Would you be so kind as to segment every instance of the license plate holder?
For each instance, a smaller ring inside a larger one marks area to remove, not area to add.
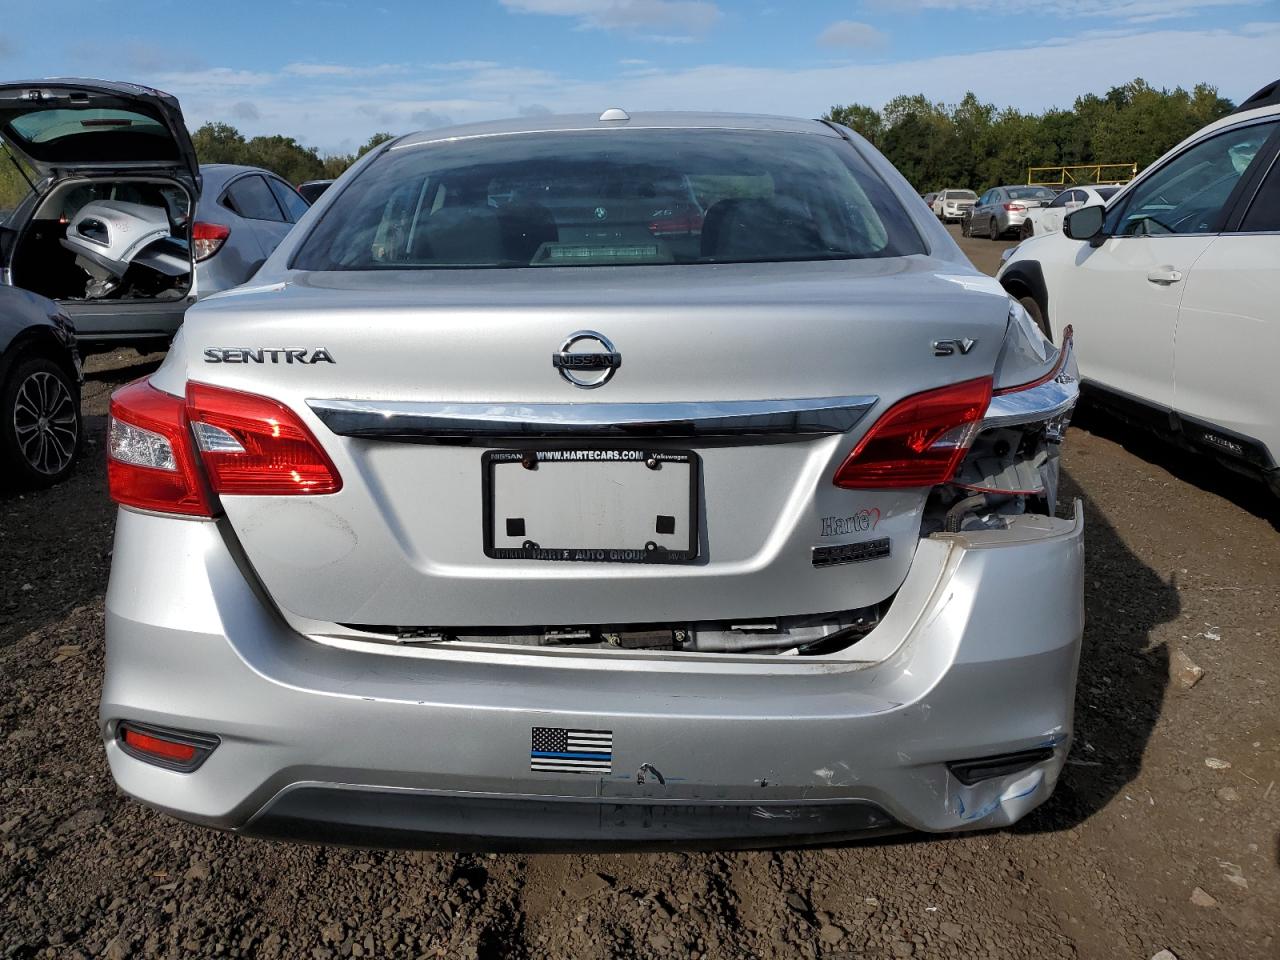
[[[627,563],[688,563],[698,557],[698,494],[700,463],[693,451],[591,448],[549,450],[489,450],[482,456],[483,549],[490,559]]]

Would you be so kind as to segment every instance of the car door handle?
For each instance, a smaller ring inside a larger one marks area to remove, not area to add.
[[[1167,286],[1180,281],[1182,278],[1182,273],[1176,270],[1170,268],[1151,270],[1147,275],[1147,280],[1152,283],[1163,286]]]

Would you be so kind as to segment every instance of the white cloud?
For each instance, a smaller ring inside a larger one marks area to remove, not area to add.
[[[514,12],[574,18],[581,29],[622,30],[645,35],[647,39],[675,42],[704,34],[723,16],[718,6],[709,0],[500,0],[503,6]]]
[[[441,63],[434,63],[430,65],[433,70],[450,72],[459,71],[466,71],[495,68],[500,66],[498,62],[481,60],[458,60]]]
[[[406,66],[394,64],[382,64],[367,66],[306,62],[289,63],[281,69],[283,73],[301,77],[367,77],[389,75],[406,72]]]
[[[638,69],[622,66],[586,79],[569,73],[489,64],[445,72],[427,66],[396,75],[304,76],[286,72],[262,73],[218,68],[138,77],[177,94],[191,128],[210,120],[233,120],[248,135],[279,132],[326,151],[349,149],[379,129],[402,134],[447,119],[461,123],[546,111],[597,113],[614,104],[633,112],[658,109],[729,110],[817,117],[835,103],[857,101],[879,106],[897,94],[921,92],[933,101],[956,102],[970,89],[985,101],[1034,111],[1053,105],[1068,107],[1083,92],[1099,93],[1140,75],[1155,86],[1187,86],[1207,79],[1217,84],[1222,94],[1239,102],[1275,76],[1269,65],[1280,62],[1280,22],[1250,24],[1239,29],[1095,29],[1033,45],[999,48],[1001,71],[990,71],[991,49],[895,62],[814,64],[802,69],[711,63],[684,69]],[[243,116],[246,101],[259,112],[257,121]]]
[[[277,75],[264,71],[239,70],[226,67],[215,67],[204,69],[160,72],[151,76],[150,81],[164,90],[186,89],[193,84],[206,91],[236,90],[251,87],[262,87],[270,84],[277,79]]]
[[[818,46],[867,49],[882,47],[887,41],[887,35],[869,24],[850,20],[843,20],[832,23],[824,29],[817,39]]]
[[[1258,6],[1268,0],[1074,0],[1068,4],[1056,0],[871,0],[869,5],[874,8],[899,13],[914,10],[977,11],[1007,14],[1036,13],[1065,18],[1089,18],[1117,20],[1140,23],[1195,16],[1212,7]]]

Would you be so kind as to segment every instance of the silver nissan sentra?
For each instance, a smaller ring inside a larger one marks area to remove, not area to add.
[[[898,830],[946,831],[1009,825],[1049,798],[1069,748],[1082,622],[1082,513],[1057,504],[1059,447],[1078,393],[1069,329],[1054,345],[993,280],[978,274],[885,158],[847,128],[822,122],[734,115],[634,114],[613,109],[600,116],[543,117],[410,134],[371,152],[323,195],[247,286],[196,304],[161,369],[111,398],[109,489],[120,506],[107,607],[107,665],[100,726],[114,779],[126,792],[179,818],[248,835],[371,845],[465,848],[733,846],[825,841]]]

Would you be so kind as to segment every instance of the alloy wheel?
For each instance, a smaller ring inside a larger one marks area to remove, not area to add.
[[[20,453],[26,462],[41,475],[54,476],[67,468],[74,457],[77,447],[79,427],[74,396],[61,379],[46,371],[33,372],[17,388],[12,416]]]

